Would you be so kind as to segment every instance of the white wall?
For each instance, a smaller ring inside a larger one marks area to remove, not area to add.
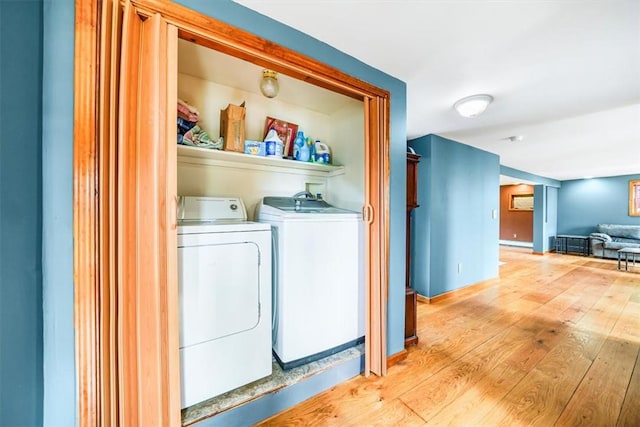
[[[346,97],[343,106],[331,115],[311,110],[295,105],[264,97],[260,94],[252,93],[180,73],[178,77],[178,97],[196,107],[200,113],[199,125],[213,138],[219,137],[219,120],[220,110],[225,108],[229,103],[237,105],[246,102],[246,122],[245,126],[246,140],[263,140],[266,116],[270,116],[298,124],[300,130],[304,131],[305,135],[322,141],[330,146],[332,153],[332,162],[345,165],[345,174],[337,176],[299,170],[287,170],[285,160],[284,167],[275,168],[220,162],[193,161],[178,155],[178,195],[226,196],[237,196],[242,198],[248,210],[248,216],[252,220],[255,207],[264,196],[289,196],[306,189],[306,184],[318,184],[325,189],[323,197],[333,205],[360,211],[364,200],[364,118],[363,103]]]
[[[362,102],[353,101],[331,115],[331,130],[329,142],[331,149],[334,163],[346,165],[345,174],[331,179],[328,184],[328,195],[327,199],[331,204],[352,210],[361,211],[364,201],[364,167],[365,163],[364,154],[364,108]]]
[[[284,169],[276,171],[251,165],[240,165],[233,163],[224,166],[219,163],[214,165],[201,161],[179,156],[178,161],[178,194],[194,196],[226,196],[241,197],[246,206],[249,219],[253,220],[256,206],[264,196],[291,196],[297,192],[305,189],[305,184],[310,182],[326,184],[328,178],[294,170],[288,171]]]

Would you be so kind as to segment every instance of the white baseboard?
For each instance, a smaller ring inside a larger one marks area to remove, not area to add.
[[[499,240],[499,244],[501,245],[512,246],[524,247],[533,248],[533,243],[531,242],[512,241],[508,240]]]

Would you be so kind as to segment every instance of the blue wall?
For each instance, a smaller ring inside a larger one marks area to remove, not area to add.
[[[42,150],[41,137],[42,99],[41,90],[42,68],[42,1],[0,1],[0,116],[4,120],[0,129],[0,242],[0,426],[36,426],[42,424],[43,375],[42,370],[42,268],[41,262],[42,226]]]
[[[73,134],[73,25],[74,0],[46,0],[44,10],[44,110],[43,125],[47,132],[44,136],[43,171],[46,190],[44,224],[43,262],[45,269],[43,282],[45,343],[44,362],[45,425],[56,426],[74,425],[76,406],[75,390],[72,369],[74,365],[73,333],[72,220],[72,179],[71,175]],[[406,84],[381,72],[327,45],[228,0],[206,1],[184,0],[179,3],[315,58],[391,92],[391,117],[390,258],[388,314],[388,354],[394,354],[404,349],[404,273],[406,168],[405,163],[406,137]],[[38,27],[33,26],[33,15],[28,19],[20,20],[19,24],[30,32],[38,32]],[[29,304],[40,304],[39,295],[29,295]],[[331,383],[322,383],[314,386],[318,392]],[[25,46],[22,40],[17,45]]]
[[[558,205],[559,214],[558,221],[558,234],[567,234],[587,235],[595,230],[596,225],[602,223],[636,225],[640,224],[640,217],[632,217],[628,215],[628,186],[629,180],[640,179],[640,174],[598,178],[562,181],[562,186],[559,192]]]
[[[543,251],[553,250],[555,237],[559,233],[557,232],[558,212],[558,204],[559,188],[547,186],[546,189],[546,197],[545,199],[546,203],[543,220],[546,224],[546,232],[544,237],[545,241],[545,245]]]
[[[534,208],[533,253],[543,254],[554,247],[554,240],[557,233],[557,220],[558,188],[544,185],[534,185]]]
[[[431,297],[497,276],[498,272],[499,228],[499,182],[500,168],[498,156],[433,134],[409,141],[409,145],[422,156],[418,174],[418,202],[421,206],[414,210],[414,228],[412,251],[412,285],[420,295]]]
[[[72,426],[76,425],[75,371],[73,315],[73,210],[73,118],[74,0],[69,0],[44,1],[43,110],[43,256],[44,376],[44,391],[43,414],[45,426]]]

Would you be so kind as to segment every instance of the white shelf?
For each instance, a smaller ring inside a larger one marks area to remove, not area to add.
[[[243,154],[235,152],[211,149],[181,145],[177,145],[177,152],[178,162],[244,169],[272,171],[292,174],[311,175],[327,177],[341,175],[345,173],[344,166],[329,165],[316,163],[302,162],[292,160]]]

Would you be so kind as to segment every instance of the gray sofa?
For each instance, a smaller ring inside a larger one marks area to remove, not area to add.
[[[617,250],[624,248],[640,248],[640,225],[597,224],[596,232],[590,234],[591,252],[594,256],[617,259]]]

